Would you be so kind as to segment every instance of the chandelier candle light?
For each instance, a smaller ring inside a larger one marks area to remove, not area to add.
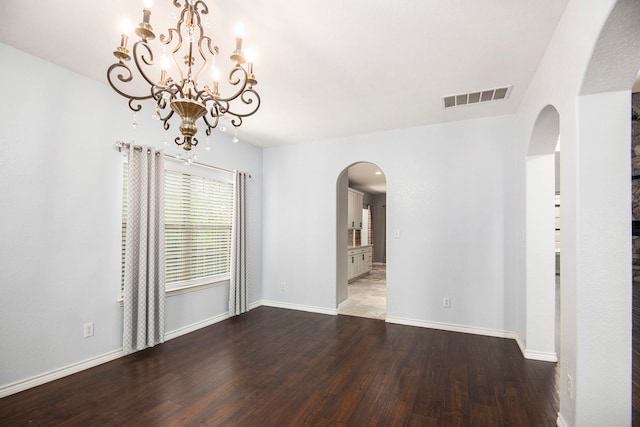
[[[127,21],[122,24],[121,43],[112,54],[119,60],[108,68],[107,78],[112,88],[119,94],[129,99],[129,108],[136,113],[143,108],[139,101],[149,99],[155,100],[156,117],[163,122],[164,129],[169,130],[171,118],[176,112],[182,120],[179,129],[183,138],[175,137],[175,143],[188,152],[198,144],[196,122],[202,118],[207,136],[226,117],[231,118],[230,122],[236,129],[243,123],[243,118],[253,115],[260,107],[260,97],[253,87],[258,84],[253,71],[253,55],[249,52],[245,55],[242,49],[243,39],[243,28],[238,24],[235,47],[230,57],[234,64],[228,75],[228,82],[235,90],[229,97],[222,97],[219,92],[219,72],[215,65],[215,58],[219,50],[210,37],[204,35],[201,14],[208,14],[208,8],[203,0],[187,0],[183,7],[180,0],[173,0],[173,5],[182,10],[175,28],[169,28],[167,34],[160,34],[159,41],[164,45],[159,70],[154,66],[155,56],[148,41],[156,38],[150,23],[152,0],[144,0],[143,19],[134,32],[141,38],[134,43],[131,54],[127,46],[131,26]],[[134,76],[140,76],[149,86],[149,92],[135,95],[125,90],[126,85],[134,81]],[[205,79],[207,69],[212,85],[199,85],[199,78]],[[178,75],[172,77],[169,73],[170,67],[177,70]],[[135,66],[135,71],[126,63],[132,59]],[[158,81],[150,76],[159,72]],[[240,110],[230,110],[235,100],[234,108],[239,106]],[[169,47],[170,54],[166,53]]]

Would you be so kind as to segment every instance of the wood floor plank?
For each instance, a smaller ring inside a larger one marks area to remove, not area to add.
[[[497,408],[495,406],[472,403],[470,407],[470,424],[468,425],[473,425],[475,427],[492,427],[496,426],[501,425],[500,418]]]
[[[373,426],[377,425],[382,415],[387,402],[391,396],[391,387],[378,383],[373,383],[364,393],[363,397],[359,401],[347,423],[348,425],[357,426]]]
[[[48,425],[83,426],[87,425],[220,426],[312,426],[333,427],[356,426],[481,426],[485,425],[554,426],[558,408],[556,364],[524,360],[514,341],[391,324],[384,321],[343,316],[332,316],[266,307],[260,307],[250,312],[202,329],[160,345],[0,400],[0,426]]]
[[[497,410],[502,424],[513,426],[529,425],[533,425],[529,419],[520,390],[516,383],[511,381],[500,381],[495,384],[494,388],[496,396],[497,406]]]
[[[404,426],[410,424],[412,413],[411,411],[412,407],[412,402],[394,399],[389,399],[385,405],[378,419],[376,426],[382,427],[389,426]],[[372,423],[367,425],[373,425]]]
[[[408,427],[438,427],[442,426],[438,419],[427,417],[416,413],[412,413],[409,422]]]

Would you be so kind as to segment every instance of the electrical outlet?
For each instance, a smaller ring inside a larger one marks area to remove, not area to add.
[[[449,297],[444,297],[443,300],[443,307],[446,308],[450,308],[451,306],[451,302]]]
[[[570,399],[573,399],[574,397],[574,388],[573,379],[571,375],[567,374],[567,393]]]
[[[84,338],[91,337],[94,335],[94,324],[93,322],[89,322],[84,324]]]
[[[281,282],[280,285],[280,290],[282,291],[286,291],[286,284],[285,282]]]

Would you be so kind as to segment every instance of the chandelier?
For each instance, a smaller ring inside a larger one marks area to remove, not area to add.
[[[160,34],[159,41],[164,45],[160,61],[160,68],[154,67],[155,55],[148,41],[155,39],[155,33],[150,23],[152,0],[144,0],[143,20],[135,29],[135,34],[141,38],[134,43],[131,52],[127,46],[131,24],[123,23],[121,42],[113,53],[118,60],[108,68],[107,78],[112,88],[119,94],[129,99],[128,104],[134,114],[142,108],[140,101],[152,98],[156,104],[154,118],[163,122],[164,128],[167,132],[170,126],[169,121],[175,113],[181,118],[179,129],[183,137],[176,137],[174,142],[188,152],[198,144],[196,123],[201,118],[207,137],[219,123],[229,120],[236,129],[243,123],[243,118],[253,115],[260,107],[260,98],[254,87],[257,83],[253,70],[253,59],[248,52],[246,57],[242,49],[243,36],[240,26],[235,42],[235,49],[230,56],[233,65],[228,75],[228,83],[233,87],[231,96],[223,97],[219,92],[219,72],[215,65],[215,59],[220,50],[204,32],[201,17],[209,12],[204,0],[189,0],[182,6],[180,0],[173,0],[173,5],[181,11],[175,28],[169,28],[167,34]],[[141,81],[150,87],[148,91],[133,95],[127,88],[139,88],[135,82]],[[126,63],[133,59],[135,69]]]

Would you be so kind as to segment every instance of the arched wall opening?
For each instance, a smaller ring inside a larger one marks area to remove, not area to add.
[[[524,352],[525,357],[538,360],[557,361],[556,338],[556,299],[556,268],[555,235],[556,157],[555,152],[560,130],[560,115],[554,106],[547,105],[540,112],[534,125],[526,159],[526,292]]]
[[[338,313],[383,319],[386,315],[386,176],[379,166],[371,162],[361,161],[352,164],[344,168],[336,180],[336,306]],[[365,298],[355,304],[349,298],[349,283],[361,277],[370,279],[368,284],[360,288],[358,298]],[[367,251],[357,254],[360,270],[354,268],[351,262],[355,260],[351,253],[356,249]],[[358,211],[361,213],[362,224],[353,224],[350,217]],[[353,198],[354,193],[359,193],[359,197]]]
[[[570,292],[566,299],[563,286],[562,307],[563,319],[569,317],[569,325],[562,324],[562,345],[560,387],[560,420],[565,419],[564,425],[631,425],[631,381],[632,375],[631,344],[631,251],[630,108],[631,88],[640,66],[640,2],[633,0],[618,0],[614,5],[597,39],[576,99],[576,144],[570,155],[575,167],[571,181],[571,207],[568,218],[574,225],[571,245],[575,247],[571,259],[562,259],[562,270],[571,270]],[[573,394],[566,384],[572,377],[575,388]]]

